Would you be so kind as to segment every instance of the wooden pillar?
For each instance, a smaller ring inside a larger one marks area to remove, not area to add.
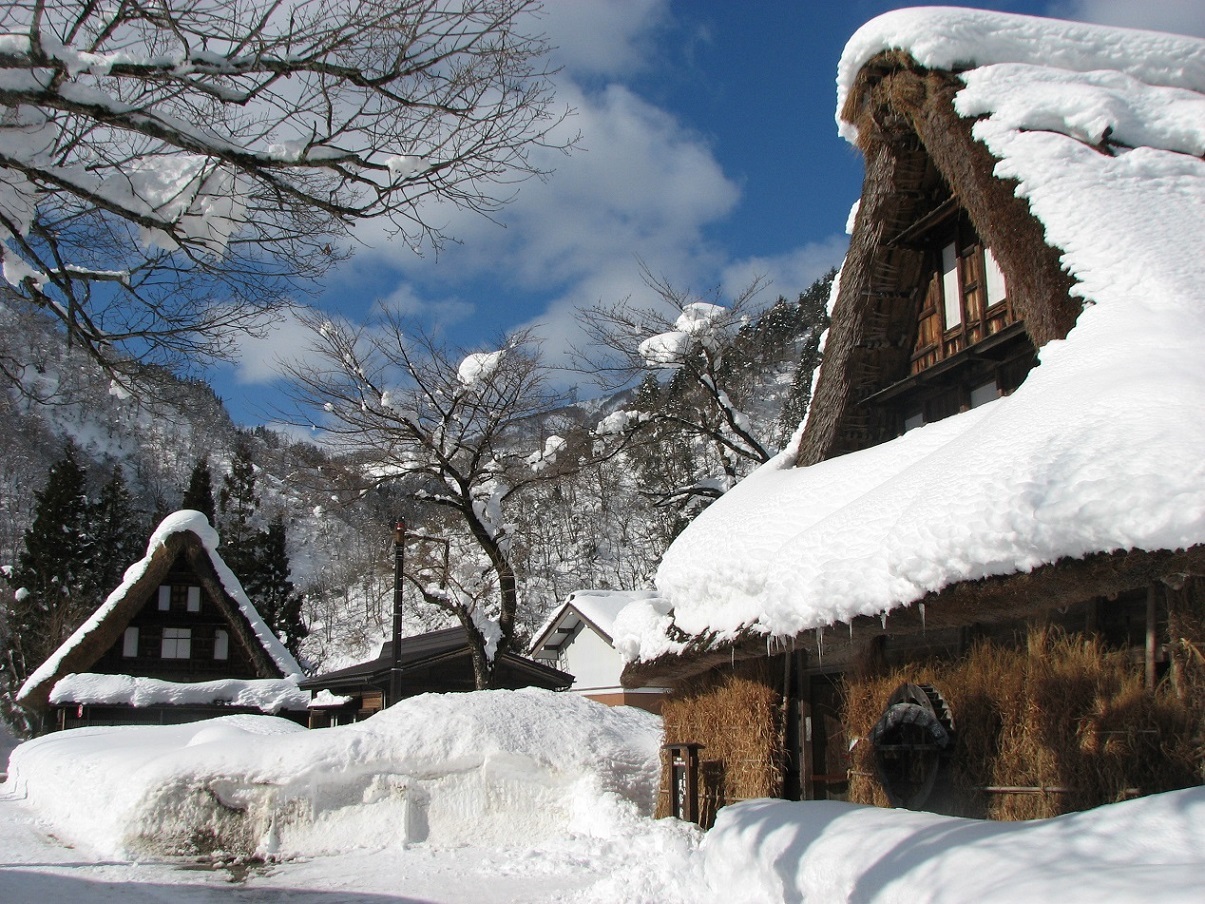
[[[392,655],[388,699],[383,704],[387,706],[397,703],[401,696],[401,679],[400,650],[402,634],[403,608],[403,583],[406,531],[405,521],[399,518],[394,525],[394,578],[391,641]]]
[[[689,742],[664,745],[669,757],[669,777],[670,815],[682,820],[699,824],[698,786],[699,752],[704,746],[698,743]]]
[[[1145,684],[1147,690],[1154,690],[1157,646],[1157,586],[1154,582],[1148,586],[1146,606],[1146,616],[1144,662]]]
[[[814,783],[815,765],[813,710],[811,699],[811,677],[805,674],[801,676],[799,701],[800,747],[800,760],[799,764],[801,788],[800,800],[815,800],[815,787]]]

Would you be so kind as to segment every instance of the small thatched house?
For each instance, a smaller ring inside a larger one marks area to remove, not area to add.
[[[674,542],[657,574],[663,609],[633,606],[618,617],[616,643],[629,659],[624,684],[670,683],[676,688],[662,708],[675,771],[664,792],[681,813],[697,794],[705,824],[719,805],[746,797],[837,798],[1008,818],[1047,814],[1201,781],[1205,698],[1205,73],[1205,40],[983,12],[938,8],[891,12],[860,29],[845,49],[839,76],[839,128],[865,154],[866,174],[809,417],[791,447],[708,509]]]
[[[308,678],[300,682],[301,689],[316,692],[310,707],[309,727],[320,728],[362,720],[402,699],[425,693],[449,693],[474,691],[476,687],[471,648],[465,630],[458,626],[401,638],[395,655],[393,641],[385,641],[375,659]],[[537,687],[549,690],[561,690],[570,687],[574,677],[540,662],[510,653],[504,653],[495,658],[496,687],[508,689]],[[395,685],[397,697],[391,700],[391,690]]]
[[[44,729],[113,724],[177,723],[236,713],[276,713],[303,718],[310,696],[296,687],[302,672],[295,659],[268,628],[217,551],[218,536],[202,513],[184,510],[166,517],[150,539],[146,556],[128,569],[122,582],[89,619],[64,642],[24,683],[16,700],[39,718]]]

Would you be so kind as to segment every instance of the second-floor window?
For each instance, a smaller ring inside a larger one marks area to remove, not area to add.
[[[983,245],[969,224],[961,219],[930,237],[931,276],[925,285],[912,361],[911,373],[916,374],[1001,331],[1017,320],[1010,303],[1005,278],[990,248]]]
[[[159,586],[157,603],[159,611],[185,611],[191,613],[197,613],[201,611],[201,587],[193,585],[166,585]]]

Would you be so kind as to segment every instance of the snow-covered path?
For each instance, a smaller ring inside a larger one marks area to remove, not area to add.
[[[604,861],[593,865],[586,860],[587,851],[505,851],[470,848],[397,847],[274,864],[250,871],[242,881],[233,881],[230,871],[192,868],[184,861],[133,862],[106,860],[56,839],[21,800],[0,798],[0,902],[7,904],[132,904],[240,902],[307,904],[452,904],[534,904],[559,901],[600,880],[615,864]]]

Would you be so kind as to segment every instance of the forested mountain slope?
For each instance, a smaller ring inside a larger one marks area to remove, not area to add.
[[[313,670],[334,668],[368,655],[389,631],[392,605],[392,526],[398,516],[429,536],[449,535],[457,528],[413,496],[415,488],[404,481],[371,484],[350,457],[263,427],[239,430],[208,384],[155,374],[154,393],[136,398],[114,388],[99,367],[41,319],[7,316],[0,356],[9,378],[0,389],[0,458],[0,564],[11,572],[19,563],[52,469],[72,443],[91,504],[96,505],[119,469],[133,510],[128,528],[138,549],[162,516],[180,507],[199,464],[207,462],[218,531],[237,538],[244,529],[264,533],[275,520],[286,530],[288,562],[308,634],[300,643],[300,658]],[[552,437],[565,437],[567,449],[594,461],[519,498],[507,514],[520,586],[519,637],[526,638],[568,593],[584,587],[635,588],[649,585],[658,559],[672,538],[715,493],[695,490],[727,485],[757,466],[755,459],[728,460],[714,439],[667,413],[708,404],[683,368],[653,370],[635,391],[572,405],[532,423],[519,441],[537,451]],[[714,379],[721,384],[722,395],[769,451],[784,443],[806,408],[825,312],[829,282],[820,281],[793,303],[784,300],[740,324],[725,341]],[[590,456],[607,438],[596,426],[618,416],[638,426],[613,455]],[[447,623],[447,618],[406,595],[405,631],[413,633]],[[11,587],[1,614],[12,615]],[[66,540],[86,545],[91,537]]]

